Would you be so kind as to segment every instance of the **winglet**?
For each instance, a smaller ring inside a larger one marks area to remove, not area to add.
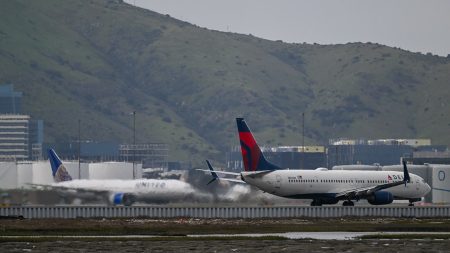
[[[69,181],[73,179],[72,178],[62,163],[60,159],[56,153],[53,149],[49,149],[48,151],[48,155],[51,166],[52,172],[53,177],[55,182]]]
[[[207,166],[208,164],[209,169],[211,172],[212,177],[214,177],[206,184],[208,185],[216,180],[220,179],[219,178],[216,172],[214,172],[214,170],[212,166],[208,160],[206,160]]]
[[[403,181],[404,181],[406,187],[406,183],[409,183],[410,182],[410,178],[409,173],[407,167],[406,161],[404,159],[403,161],[404,177]]]

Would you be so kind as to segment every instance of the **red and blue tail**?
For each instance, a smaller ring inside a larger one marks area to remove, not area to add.
[[[281,168],[267,161],[252,134],[244,119],[242,118],[236,118],[241,148],[242,158],[243,156],[244,167],[245,171],[258,171],[277,170],[281,169]]]

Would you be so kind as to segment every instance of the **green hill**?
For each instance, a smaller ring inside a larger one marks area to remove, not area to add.
[[[120,1],[104,0],[54,0],[38,1],[13,0],[3,1],[0,10],[0,83],[13,83],[16,89],[24,92],[24,112],[45,120],[45,137],[47,142],[61,142],[76,139],[78,132],[78,119],[82,119],[83,137],[96,140],[111,140],[130,142],[132,134],[132,111],[137,111],[137,137],[140,142],[169,142],[171,159],[189,160],[198,165],[206,157],[222,161],[229,147],[238,144],[234,119],[239,116],[245,116],[261,144],[276,145],[300,144],[301,138],[301,114],[305,111],[307,144],[323,144],[334,137],[397,138],[431,138],[434,144],[450,144],[449,126],[450,59],[431,55],[424,55],[371,43],[356,43],[329,46],[276,42],[245,35],[212,31],[153,12],[131,6]]]

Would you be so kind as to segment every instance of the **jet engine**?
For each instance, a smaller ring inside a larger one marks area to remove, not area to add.
[[[115,205],[119,205],[130,206],[136,201],[136,197],[132,194],[128,193],[115,193],[111,195],[109,199],[111,204]]]
[[[368,202],[373,205],[383,205],[392,203],[394,199],[394,197],[392,194],[392,193],[385,191],[378,191],[374,193],[369,197],[367,199]]]

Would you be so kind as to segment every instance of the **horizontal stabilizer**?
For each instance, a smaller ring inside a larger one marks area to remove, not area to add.
[[[224,181],[228,181],[238,183],[246,183],[243,181],[238,179],[228,178],[221,178],[216,174],[219,173],[227,175],[240,176],[240,173],[226,172],[222,171],[218,171],[214,170],[214,169],[208,160],[206,160],[209,170],[198,169],[196,170],[210,172],[212,177],[212,179],[206,184],[208,185],[217,180]]]
[[[213,171],[209,170],[201,169],[197,169],[195,170],[201,171],[213,173],[228,175],[240,176],[240,173],[231,172],[223,171],[211,170]]]

